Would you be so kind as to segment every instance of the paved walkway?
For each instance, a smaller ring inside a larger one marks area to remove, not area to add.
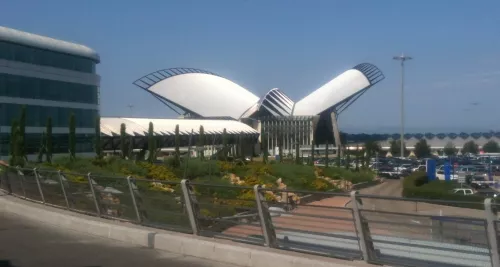
[[[4,213],[0,213],[0,261],[10,261],[12,266],[21,267],[38,267],[42,266],[61,267],[119,267],[136,266],[159,267],[233,267],[231,265],[189,257],[185,257],[181,255],[152,249],[137,247],[120,242],[89,236],[74,232],[64,232],[51,226],[42,225],[17,216]]]

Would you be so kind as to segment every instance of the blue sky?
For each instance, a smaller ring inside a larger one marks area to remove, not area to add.
[[[298,100],[342,72],[359,63],[368,62],[376,65],[384,72],[386,79],[371,89],[339,117],[340,126],[345,130],[356,132],[397,132],[399,127],[400,67],[391,57],[404,52],[415,58],[407,64],[406,95],[406,123],[408,132],[423,131],[443,132],[500,130],[500,0],[484,1],[439,0],[406,1],[262,0],[178,0],[148,1],[88,0],[84,1],[52,0],[43,1],[3,0],[0,15],[0,25],[87,45],[99,52],[102,60],[97,72],[102,76],[101,91],[102,116],[174,117],[173,113],[155,99],[132,84],[135,79],[158,69],[174,67],[191,67],[209,70],[232,80],[258,95],[262,95],[271,88],[279,87],[294,100]],[[127,104],[134,104],[132,113]]]

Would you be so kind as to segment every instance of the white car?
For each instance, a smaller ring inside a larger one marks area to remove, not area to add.
[[[426,171],[426,165],[420,165],[417,167],[412,169],[412,172],[421,171]]]
[[[465,195],[470,195],[474,194],[473,190],[468,188],[456,188],[458,189],[454,189],[453,188],[452,193],[456,194]]]

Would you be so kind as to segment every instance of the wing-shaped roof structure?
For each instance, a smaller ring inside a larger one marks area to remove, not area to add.
[[[150,93],[179,114],[189,114],[193,117],[204,117],[208,118],[219,117],[238,119],[258,116],[309,116],[318,115],[326,111],[331,111],[335,110],[338,114],[344,110],[367,90],[372,86],[384,79],[382,72],[372,64],[362,63],[343,73],[299,101],[295,103],[278,88],[272,89],[260,99],[252,93],[239,85],[212,72],[190,68],[175,68],[160,70],[144,76],[134,82],[134,84]]]
[[[351,69],[346,71],[330,81],[296,103],[292,114],[297,116],[316,115],[328,110],[335,109],[339,113],[345,109],[368,89],[372,86],[384,79],[382,72],[374,65],[368,63],[364,63],[358,65]]]
[[[244,88],[237,84],[214,73],[198,69],[188,68],[172,68],[157,71],[144,76],[133,83],[146,91],[148,91],[175,111],[180,110],[195,116],[204,117],[230,117],[238,120],[247,110],[258,102],[259,98]]]

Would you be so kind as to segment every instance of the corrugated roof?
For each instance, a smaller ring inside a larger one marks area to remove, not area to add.
[[[179,130],[180,134],[187,135],[193,131],[194,134],[198,134],[200,126],[203,125],[205,134],[222,134],[225,127],[227,134],[239,134],[242,132],[246,134],[258,134],[260,133],[251,127],[241,122],[232,120],[204,120],[182,119],[160,119],[138,118],[108,117],[103,117],[101,120],[101,133],[108,136],[119,135],[122,122],[126,125],[126,131],[128,135],[141,136],[145,136],[148,134],[149,122],[153,123],[155,133],[158,135],[174,135],[176,125],[179,125]]]
[[[0,41],[10,42],[28,46],[52,51],[57,52],[69,54],[82,57],[91,59],[96,61],[97,63],[100,62],[100,58],[96,51],[86,46],[65,41],[54,39],[52,38],[34,34],[0,26]]]

